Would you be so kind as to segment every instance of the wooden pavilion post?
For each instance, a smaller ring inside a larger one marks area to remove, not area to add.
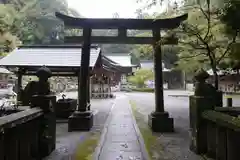
[[[92,111],[89,111],[90,107],[89,98],[89,75],[90,77],[89,70],[90,57],[91,41],[91,35],[92,29],[90,28],[84,28],[83,31],[83,36],[84,38],[82,51],[81,58],[80,78],[80,84],[78,88],[78,109],[69,117],[68,124],[68,131],[80,131],[89,130],[92,128],[93,124],[93,115]]]
[[[18,101],[17,105],[21,100],[21,96],[22,92],[21,94],[22,86],[22,79],[23,73],[22,69],[19,68],[17,74],[17,103]]]
[[[108,97],[111,97],[111,73],[108,78]]]
[[[90,76],[88,76],[87,81],[87,101],[88,105],[87,106],[87,110],[90,110],[90,105],[91,107],[90,100],[90,87],[91,83],[90,80]]]

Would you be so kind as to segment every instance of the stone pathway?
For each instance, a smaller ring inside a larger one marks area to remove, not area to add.
[[[139,135],[138,128],[136,128],[136,123],[133,116],[131,111],[129,102],[127,98],[123,96],[116,99],[115,105],[107,121],[106,127],[102,134],[102,138],[99,147],[100,145],[99,153],[96,153],[98,158],[95,159],[102,160],[145,160],[144,155],[142,151],[146,151],[144,145],[139,145],[143,143],[139,140]]]

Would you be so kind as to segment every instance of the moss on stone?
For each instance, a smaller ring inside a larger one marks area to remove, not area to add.
[[[89,137],[85,139],[87,140],[85,140],[80,144],[79,145],[77,148],[76,153],[74,159],[77,160],[91,160],[93,159],[93,155],[96,147],[97,147],[100,137],[100,133],[92,133],[92,134],[88,136]]]
[[[214,111],[206,111],[202,113],[203,118],[212,122],[222,127],[225,127],[236,131],[240,131],[240,118],[231,116],[226,114]]]
[[[157,142],[158,137],[154,135],[150,128],[148,126],[146,122],[145,122],[143,117],[145,117],[137,110],[136,105],[136,103],[132,101],[130,101],[131,107],[138,126],[144,140],[145,146],[149,156],[150,160],[154,160],[159,158],[157,156],[156,158],[156,153],[161,152],[162,150],[162,146],[160,146]]]

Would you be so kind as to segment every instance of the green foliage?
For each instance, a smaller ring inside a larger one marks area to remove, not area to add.
[[[209,13],[208,10],[199,5],[195,7],[189,11],[189,17],[187,21],[183,23],[178,31],[177,31],[180,37],[179,45],[180,51],[179,56],[180,60],[179,60],[178,64],[180,68],[185,69],[189,67],[184,65],[191,65],[191,70],[185,70],[188,71],[192,71],[196,70],[201,66],[204,68],[216,67],[222,59],[226,56],[229,49],[228,47],[232,41],[226,35],[222,34],[225,26],[221,24],[217,16],[213,13]]]
[[[178,64],[179,68],[183,69],[190,72],[193,72],[200,68],[212,69],[215,77],[215,86],[218,87],[218,80],[217,69],[222,63],[226,63],[229,59],[228,58],[230,55],[232,46],[236,43],[237,34],[232,35],[230,36],[225,33],[225,24],[222,23],[221,19],[221,15],[219,11],[220,9],[212,6],[209,0],[206,0],[204,4],[200,3],[200,1],[194,5],[189,10],[189,16],[188,20],[181,25],[177,32],[180,38],[179,45],[180,51]],[[239,31],[234,31],[237,33]]]
[[[11,31],[12,26],[14,19],[11,17],[13,16],[15,12],[12,6],[10,5],[6,5],[0,4],[0,52],[7,52],[13,50],[16,46],[20,44],[20,43],[19,39],[15,36],[14,35]]]
[[[55,39],[56,41],[56,34],[60,34],[63,30],[62,22],[54,16],[56,11],[60,11],[64,13],[68,13],[68,9],[66,6],[66,2],[58,0],[41,0],[43,1],[38,1],[32,2],[32,5],[28,4],[25,5],[25,9],[23,12],[22,18],[20,18],[25,20],[21,21],[18,26],[21,26],[22,29],[19,30],[18,35],[25,45],[26,44],[51,44]]]
[[[178,57],[177,55],[179,51],[177,47],[175,46],[170,45],[166,45],[161,47],[162,51],[162,58],[165,63],[166,65],[167,63],[167,67],[174,67],[174,65],[178,59]],[[136,45],[132,52],[133,53],[140,59],[149,60],[153,60],[153,47],[150,45]]]
[[[206,0],[202,1],[198,0],[187,0],[181,1],[184,3],[175,3],[168,0],[159,0],[155,1],[148,1],[151,5],[149,6],[156,5],[159,1],[163,5],[168,6],[166,11],[157,16],[157,18],[171,18],[177,14],[188,13],[189,15],[188,20],[181,25],[181,27],[173,31],[167,33],[176,33],[179,37],[179,53],[178,55],[179,59],[177,63],[178,68],[184,70],[189,73],[193,73],[200,68],[204,68],[207,69],[212,68],[217,79],[216,69],[220,66],[228,67],[231,66],[233,59],[238,57],[238,49],[237,45],[233,45],[236,43],[239,30],[238,21],[239,21],[240,5],[239,0]],[[231,59],[231,54],[235,54],[235,57]],[[225,35],[227,29],[228,33]],[[142,0],[141,2],[147,2]]]
[[[154,73],[150,70],[144,69],[141,69],[137,70],[134,74],[134,76],[132,76],[128,77],[128,81],[133,84],[140,88],[144,87],[145,86],[144,82],[145,84],[145,81],[154,79]]]
[[[239,21],[240,17],[240,1],[238,0],[225,0],[224,6],[222,10],[221,20],[225,25],[225,31],[227,35],[232,36],[239,36],[240,25],[238,21]],[[230,67],[234,69],[239,69],[240,67],[240,56],[239,51],[240,53],[239,41],[232,45],[229,59],[228,64],[227,62],[228,67]]]
[[[138,66],[140,66],[140,60],[134,53],[130,53],[131,59],[131,64]]]
[[[238,21],[240,17],[240,1],[238,0],[225,0],[224,7],[222,9],[222,13],[221,18],[222,22],[226,24],[226,32],[229,34],[235,34],[235,31],[240,29],[240,25]]]
[[[178,48],[174,46],[170,45],[166,45],[161,47],[162,51],[162,58],[167,67],[170,68],[174,67],[175,63],[178,59],[177,52],[178,54]],[[140,60],[153,60],[153,49],[152,45],[135,45],[132,49],[132,51],[131,52],[135,54]],[[136,11],[137,17],[137,18],[146,19],[152,18],[150,19],[159,18],[166,18],[168,17],[166,13],[165,15],[165,12],[160,14],[158,13],[154,13],[151,15],[147,13],[143,12],[143,10],[139,9]],[[142,37],[152,37],[152,32],[147,30],[143,30],[139,31],[136,31],[132,32],[132,35],[137,37],[141,36]]]
[[[133,49],[132,51],[139,59],[152,60],[153,58],[153,49],[151,45],[136,45]]]
[[[17,37],[21,40],[24,45],[35,44],[48,44],[63,43],[63,34],[64,36],[63,28],[63,24],[60,20],[55,17],[55,12],[61,12],[65,14],[68,14],[76,16],[81,16],[77,12],[73,10],[68,8],[65,0],[27,0],[21,1],[23,0],[14,1],[12,0],[7,2],[7,4],[0,4],[0,33],[4,33],[4,36],[10,37],[13,48],[17,46],[15,41],[17,41]],[[5,43],[1,42],[1,46]],[[1,40],[6,42],[6,40]]]

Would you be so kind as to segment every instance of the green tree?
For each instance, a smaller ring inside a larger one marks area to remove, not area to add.
[[[178,51],[177,47],[176,47],[172,45],[165,45],[161,47],[162,51],[162,57],[164,62],[167,66],[168,67],[173,67],[178,58],[177,55]],[[146,60],[153,60],[153,49],[152,45],[134,45],[131,52],[136,55],[139,59]],[[136,11],[137,17],[142,19],[145,18],[145,19],[152,18],[150,19],[159,18],[164,18],[166,17],[162,15],[166,13],[165,12],[160,14],[156,13],[155,13],[152,15],[145,13],[141,10],[140,9]],[[152,36],[152,32],[151,31],[143,30],[137,30],[132,33],[132,37],[133,36],[139,37],[137,36],[144,37],[150,37]]]
[[[211,6],[210,0],[206,0],[204,5],[202,5],[203,1],[198,1],[189,11],[189,19],[181,25],[181,26],[177,31],[180,38],[179,44],[180,50],[178,65],[180,68],[185,70],[189,68],[193,69],[206,68],[206,69],[211,68],[213,71],[215,79],[215,87],[218,88],[218,77],[217,70],[221,62],[228,59],[231,49],[235,42],[239,32],[238,30],[235,30],[235,33],[228,37],[224,32],[225,25],[221,23],[219,9]]]
[[[145,69],[139,69],[141,70],[137,70],[134,74],[134,76],[132,76],[128,77],[128,81],[133,84],[140,88],[143,88],[145,86],[145,82],[148,80],[150,80],[154,79],[154,75],[153,71]]]
[[[0,51],[1,55],[0,56],[2,56],[2,53],[11,51],[12,50],[17,47],[20,43],[19,39],[15,36],[11,30],[12,30],[13,22],[14,19],[12,17],[15,12],[14,8],[10,5],[8,5],[0,4]]]
[[[8,24],[9,28],[8,28],[11,33],[15,35],[21,40],[23,44],[46,44],[59,43],[63,43],[63,37],[64,33],[62,21],[55,17],[55,12],[59,11],[63,13],[76,16],[80,16],[76,11],[67,7],[67,2],[64,0],[13,0],[5,2],[8,4],[3,4],[1,5],[10,8],[7,12],[4,11],[3,13],[7,13],[8,17]],[[6,19],[6,15],[0,17],[1,20],[4,16]]]
[[[232,36],[238,32],[239,32],[240,28],[239,20],[240,18],[240,1],[238,0],[225,0],[224,6],[221,13],[222,13],[221,20],[225,24],[225,31],[227,35]],[[229,63],[225,63],[225,66],[228,67],[239,70],[240,68],[240,56],[239,51],[240,53],[240,46],[239,48],[240,43],[239,42],[232,45],[231,49],[230,59]]]

